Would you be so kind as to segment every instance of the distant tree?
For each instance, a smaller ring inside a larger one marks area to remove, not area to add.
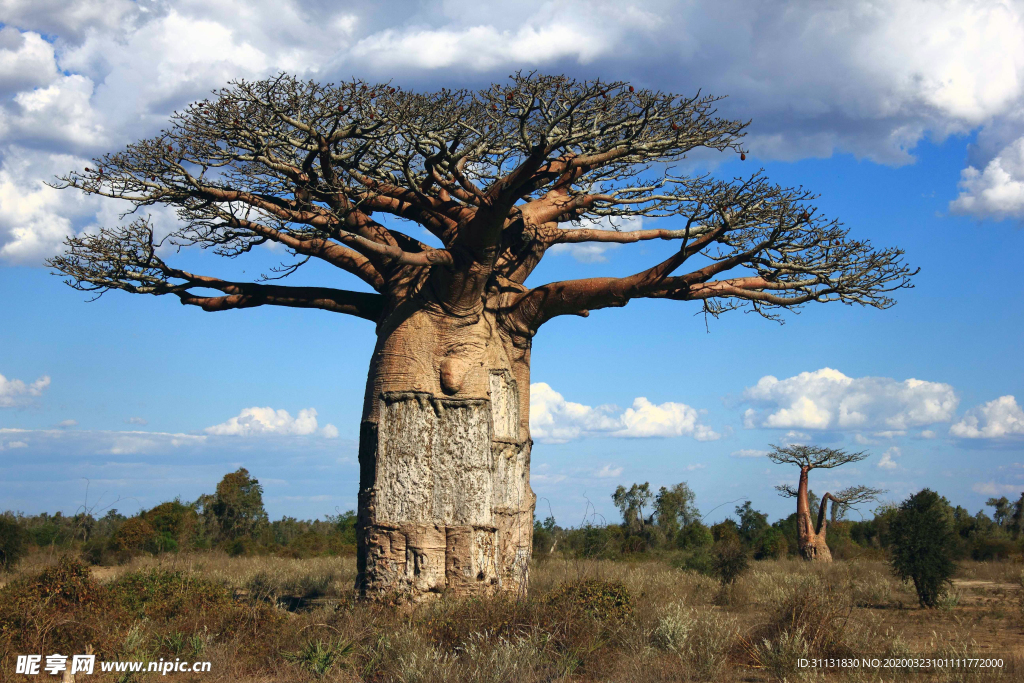
[[[756,560],[775,559],[780,558],[787,554],[788,548],[788,543],[782,530],[775,527],[768,527],[759,535],[754,545],[754,556]]]
[[[122,551],[138,551],[151,548],[157,534],[151,525],[141,517],[137,516],[128,519],[120,525],[112,540],[112,545],[114,549]]]
[[[119,513],[117,509],[111,509],[107,511],[105,515],[97,520],[95,534],[108,539],[114,536],[120,525],[126,521],[127,517]]]
[[[711,546],[714,542],[714,537],[710,529],[699,520],[683,526],[677,534],[675,540],[676,546],[683,549],[699,549]]]
[[[740,542],[739,528],[737,523],[731,519],[726,519],[721,522],[714,525],[710,529],[714,541],[719,542],[725,540],[733,540]]]
[[[801,555],[807,560],[828,562],[832,560],[831,552],[826,542],[827,523],[825,519],[827,502],[839,500],[831,492],[823,495],[817,515],[817,524],[812,520],[808,492],[808,473],[814,469],[831,469],[848,463],[860,461],[868,457],[865,452],[850,453],[840,449],[833,449],[814,446],[794,445],[783,447],[773,445],[768,457],[777,464],[797,465],[801,470],[797,488],[786,485],[776,487],[782,496],[797,498],[797,539]]]
[[[533,555],[539,559],[545,558],[554,551],[557,541],[555,531],[557,527],[556,522],[554,517],[549,515],[542,521],[535,518],[533,541]]]
[[[1014,537],[1017,537],[1024,533],[1024,492],[1022,492],[1020,497],[1014,504],[1010,524],[1010,530]]]
[[[6,571],[12,568],[24,554],[26,548],[27,534],[16,518],[11,515],[0,515],[0,570]]]
[[[738,530],[740,538],[744,544],[751,546],[755,543],[759,536],[770,526],[767,520],[767,515],[752,508],[752,504],[749,500],[734,509],[739,520]]]
[[[662,528],[667,539],[674,539],[680,530],[692,524],[700,521],[700,513],[695,504],[695,495],[686,482],[681,482],[669,488],[661,487],[655,499],[655,516],[658,526]]]
[[[1004,496],[999,498],[989,498],[986,502],[986,506],[993,507],[993,512],[992,517],[996,524],[1001,527],[1006,527],[1013,517],[1013,508],[1009,500]]]
[[[147,511],[140,513],[140,516],[152,526],[158,537],[158,546],[160,550],[172,550],[183,544],[187,544],[193,539],[197,532],[199,523],[197,513],[192,506],[184,504],[179,500],[175,500],[163,503]]]
[[[953,527],[951,510],[947,501],[929,489],[924,489],[902,503],[889,525],[890,561],[895,574],[902,579],[913,581],[920,603],[923,607],[934,607],[957,568],[953,558],[956,551],[957,541]]]
[[[257,479],[251,477],[244,467],[236,471],[225,475],[218,485],[209,509],[217,520],[221,536],[225,540],[233,540],[252,537],[260,526],[268,522],[262,499],[262,488]]]
[[[630,533],[637,533],[643,528],[645,521],[643,510],[652,498],[649,483],[645,481],[642,485],[634,484],[628,489],[620,484],[612,495],[614,504],[620,511],[622,515],[624,526]]]

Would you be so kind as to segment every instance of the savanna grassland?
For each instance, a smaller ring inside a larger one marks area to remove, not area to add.
[[[210,660],[210,674],[79,674],[79,681],[296,681],[775,681],[824,680],[847,681],[1024,681],[1024,608],[1020,562],[964,562],[938,609],[920,609],[913,587],[894,578],[885,561],[861,559],[812,564],[791,558],[755,562],[730,585],[660,560],[624,561],[546,557],[533,564],[528,595],[458,600],[443,597],[414,607],[354,601],[355,559],[350,556],[298,559],[269,556],[230,556],[217,550],[139,556],[121,565],[91,567],[66,556],[39,551],[22,558],[0,591],[0,676],[5,680],[57,680],[56,675],[15,676],[16,654],[83,653],[90,646],[100,660]],[[795,667],[799,657],[1002,657],[1003,668],[965,673],[961,670],[851,669],[815,673]]]

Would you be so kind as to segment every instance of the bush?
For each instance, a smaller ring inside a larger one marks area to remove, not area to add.
[[[710,527],[714,542],[728,541],[733,540],[739,542],[740,539],[739,528],[735,521],[727,519]]]
[[[156,532],[150,524],[140,517],[133,517],[123,522],[113,537],[112,545],[115,549],[125,551],[140,551],[155,542]]]
[[[706,576],[715,576],[713,556],[707,547],[702,547],[690,552],[684,553],[679,557],[673,561],[673,565],[680,569],[696,572]]]
[[[18,579],[0,589],[0,650],[8,652],[55,652],[82,651],[88,643],[101,648],[108,641],[104,632],[117,615],[109,609],[104,589],[92,579],[88,566],[69,556],[64,556],[54,565],[33,576]]]
[[[1015,543],[1010,538],[990,537],[983,537],[975,539],[971,552],[972,559],[979,561],[1005,560],[1019,551]]]
[[[948,503],[937,494],[929,489],[924,489],[903,502],[891,521],[888,533],[890,545],[890,561],[894,572],[900,579],[913,581],[921,606],[935,608],[944,589],[949,583],[957,568],[953,559],[957,546],[957,537],[953,529]]]
[[[778,559],[786,555],[788,551],[788,543],[782,531],[773,527],[769,527],[763,531],[757,541],[754,558],[758,560],[773,559]]]
[[[632,599],[625,585],[617,581],[605,581],[597,579],[584,579],[563,584],[545,596],[545,603],[554,607],[561,611],[583,611],[600,620],[623,619],[632,613]]]
[[[114,604],[137,618],[164,620],[224,607],[230,603],[226,588],[210,580],[180,572],[172,572],[160,570],[151,570],[124,574],[108,585],[108,592]]]
[[[710,546],[714,543],[714,538],[710,529],[705,525],[698,521],[685,526],[677,532],[676,540],[677,546],[683,549],[695,549],[706,548]]]
[[[0,519],[0,570],[7,570],[12,568],[24,554],[26,543],[26,534],[19,523],[10,516],[2,515]]]
[[[712,566],[714,575],[725,585],[732,584],[748,567],[749,562],[746,552],[737,539],[728,538],[715,544],[712,550]]]

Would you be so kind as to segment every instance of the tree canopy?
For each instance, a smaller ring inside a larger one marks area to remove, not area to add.
[[[842,449],[803,445],[792,445],[781,447],[772,444],[768,457],[776,464],[792,464],[809,470],[814,469],[829,469],[853,462],[861,461],[869,456],[866,452],[848,452]],[[796,496],[796,492],[789,486],[777,487],[782,495],[791,496]]]
[[[891,291],[910,286],[914,271],[903,263],[901,249],[876,249],[815,209],[810,191],[771,184],[760,171],[729,181],[678,173],[674,165],[700,147],[745,154],[740,142],[748,123],[716,117],[717,96],[684,96],[638,88],[624,81],[576,80],[563,76],[517,73],[508,80],[477,91],[444,89],[423,93],[361,80],[325,85],[284,75],[256,82],[240,80],[175,114],[168,129],[59,178],[54,186],[127,201],[139,217],[129,223],[67,239],[67,252],[48,261],[75,288],[100,294],[109,290],[177,297],[182,303],[216,311],[271,305],[325,309],[377,321],[411,295],[429,291],[445,311],[458,314],[479,309],[486,298],[510,329],[529,338],[551,317],[624,304],[637,297],[700,301],[711,315],[742,306],[772,318],[781,309],[811,302],[838,301],[884,308],[892,305]],[[568,243],[605,242],[630,243],[656,239],[676,241],[680,248],[662,262],[630,276],[559,281],[528,288],[523,284],[551,246]],[[269,242],[283,246],[291,257],[271,274],[250,283],[186,271],[168,262],[176,247],[198,246],[234,258]],[[267,284],[291,274],[315,257],[355,277],[356,289]],[[158,238],[144,211],[158,204],[175,208],[180,224],[168,236]],[[397,228],[402,221],[423,227],[441,243],[438,249]],[[665,227],[644,227],[653,219],[680,217]],[[678,273],[686,262],[699,255],[695,269]]]

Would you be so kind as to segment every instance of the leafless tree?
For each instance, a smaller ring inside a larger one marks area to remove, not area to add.
[[[829,469],[868,458],[868,454],[864,452],[850,453],[844,450],[802,445],[793,445],[782,447],[773,445],[768,457],[777,464],[797,465],[801,470],[797,489],[789,485],[775,486],[781,496],[797,498],[797,533],[800,552],[804,559],[829,562],[833,559],[826,542],[827,524],[825,517],[828,503],[832,501],[831,522],[836,522],[840,512],[853,505],[874,499],[885,491],[864,486],[851,486],[835,494],[827,492],[821,497],[816,524],[812,521],[808,495],[808,473],[814,469]]]
[[[911,271],[898,248],[876,249],[815,209],[811,192],[772,185],[760,171],[730,181],[677,173],[672,164],[699,147],[745,155],[740,143],[746,123],[715,117],[715,96],[686,97],[637,88],[627,83],[519,73],[486,89],[421,93],[357,80],[330,86],[283,76],[257,82],[239,81],[174,115],[169,129],[58,179],[57,186],[125,200],[141,212],[155,204],[175,207],[181,225],[161,241],[146,218],[67,240],[67,252],[49,261],[76,288],[101,294],[111,289],[170,297],[210,312],[271,305],[312,308],[354,315],[375,323],[378,339],[368,374],[360,441],[359,586],[366,596],[401,591],[416,599],[445,589],[469,593],[523,589],[531,544],[534,496],[529,486],[529,369],[532,338],[546,321],[648,298],[695,302],[710,315],[742,307],[769,318],[801,304],[831,302],[888,308],[893,290],[910,286]],[[564,280],[528,287],[525,282],[552,245],[597,242],[632,243],[667,240],[679,246],[662,262],[627,276]],[[272,242],[289,250],[291,260],[260,281],[241,281],[187,271],[172,264],[175,247],[202,247],[232,258]],[[362,281],[355,289],[274,284],[313,259],[326,262]],[[399,229],[403,222],[434,235],[436,248]],[[661,227],[635,226],[640,219],[666,218]]]

